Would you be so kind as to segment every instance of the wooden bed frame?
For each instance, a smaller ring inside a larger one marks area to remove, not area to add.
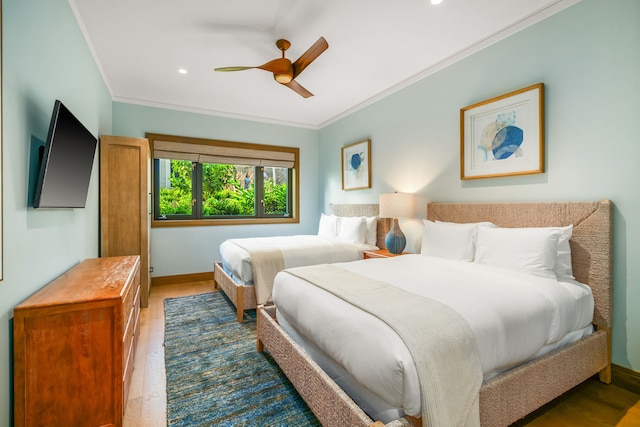
[[[245,285],[239,284],[231,278],[223,268],[221,262],[214,262],[214,286],[223,291],[236,307],[237,321],[242,323],[244,310],[252,309],[256,309],[256,300],[255,287],[252,285]],[[363,216],[370,217],[377,216],[379,212],[379,205],[375,204],[330,204],[330,212],[337,216]],[[389,230],[389,220],[379,218],[377,224],[377,241],[376,245],[383,250],[386,247],[384,242],[386,234]]]
[[[612,203],[606,200],[595,202],[499,203],[428,203],[427,219],[462,223],[490,221],[501,227],[533,227],[574,225],[573,235],[570,241],[574,276],[581,282],[589,285],[593,291],[595,306],[593,322],[596,328],[594,333],[570,345],[510,370],[483,383],[480,392],[480,420],[482,426],[508,426],[544,405],[580,383],[598,373],[601,382],[611,383],[611,335],[613,315],[612,306]],[[382,426],[382,422],[374,422],[352,400],[288,335],[278,324],[275,318],[276,307],[258,307],[257,348],[260,352],[266,348],[312,410],[323,426]],[[420,419],[409,417],[391,422],[386,426],[420,425]]]

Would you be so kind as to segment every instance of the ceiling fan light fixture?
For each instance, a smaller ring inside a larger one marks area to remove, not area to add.
[[[274,77],[276,81],[282,84],[285,84],[291,82],[291,81],[293,78],[294,77],[290,74],[283,73],[281,74],[275,74],[274,72]]]

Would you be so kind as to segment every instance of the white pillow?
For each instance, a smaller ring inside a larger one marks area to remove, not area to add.
[[[562,227],[549,227],[560,231],[557,249],[557,255],[555,267],[555,274],[559,279],[566,278],[575,279],[573,275],[572,266],[571,250],[569,240],[572,237],[573,225]]]
[[[558,242],[557,255],[555,267],[555,273],[558,278],[565,278],[576,279],[573,275],[572,266],[571,250],[569,242],[572,235],[573,226],[572,224],[564,227],[547,227],[551,229],[557,229],[561,232]],[[496,227],[496,225],[490,222],[478,222],[478,226],[485,226]],[[436,220],[436,223],[451,224],[455,224],[457,223],[445,222]]]
[[[367,234],[367,224],[364,217],[337,217],[338,229],[338,233],[337,238],[343,241],[352,243],[363,244]]]
[[[329,238],[335,238],[337,235],[337,217],[333,215],[326,215],[322,212],[319,223],[318,236]]]
[[[553,279],[557,277],[554,271],[560,234],[559,228],[550,227],[532,228],[501,228],[479,227],[477,233],[475,262],[495,266],[520,270],[532,274]]]
[[[421,254],[446,258],[470,261],[474,260],[475,250],[475,238],[478,227],[495,227],[495,225],[489,222],[475,223],[467,223],[463,224],[459,223],[423,220],[424,228],[421,250]]]
[[[367,232],[365,240],[365,244],[376,246],[377,240],[377,217],[365,217]]]

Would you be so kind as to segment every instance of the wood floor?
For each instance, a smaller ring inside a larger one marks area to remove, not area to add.
[[[164,320],[163,299],[215,291],[212,280],[171,285],[151,286],[149,307],[141,310],[141,329],[131,387],[124,420],[124,427],[146,426],[151,427],[166,427],[166,390],[163,343],[164,337]],[[518,427],[591,427],[612,426],[625,427],[640,426],[640,395],[612,385],[605,385],[594,379],[587,381],[514,425]],[[635,404],[636,408],[630,410]]]
[[[215,291],[213,281],[204,281],[172,285],[152,286],[150,292],[149,307],[141,309],[141,317],[140,336],[137,350],[133,376],[123,423],[124,427],[134,427],[138,426],[153,427],[166,427],[166,381],[164,359],[164,315],[163,300],[167,298],[178,297]]]

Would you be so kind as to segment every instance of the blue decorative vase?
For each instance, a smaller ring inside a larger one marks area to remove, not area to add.
[[[398,219],[394,217],[392,228],[388,233],[385,239],[385,244],[388,251],[393,254],[401,254],[406,246],[406,240],[405,236],[402,232],[398,224]]]

